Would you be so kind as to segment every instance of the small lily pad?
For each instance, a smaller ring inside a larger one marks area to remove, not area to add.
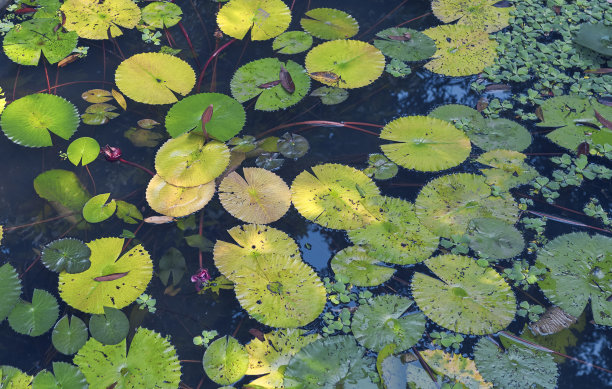
[[[377,180],[387,180],[392,178],[396,176],[398,172],[398,165],[392,162],[386,157],[381,154],[375,153],[369,155],[368,160],[368,167],[362,171],[369,177],[371,177]]]
[[[24,301],[19,301],[8,316],[8,322],[12,329],[18,333],[34,337],[39,336],[47,332],[53,325],[57,319],[59,312],[59,307],[56,299],[51,294],[44,290],[38,289],[34,289],[33,295],[31,303]]]
[[[205,353],[203,359],[203,363],[204,369],[209,378],[218,384],[223,385],[229,385],[241,379],[245,374],[247,370],[249,362],[249,355],[245,349],[235,338],[226,336],[216,340],[210,344]]]
[[[359,27],[358,23],[352,16],[345,12],[336,9],[328,8],[315,8],[306,12],[300,21],[302,28],[313,36],[326,40],[347,39],[352,37],[357,34]]]
[[[520,254],[523,250],[525,244],[521,233],[511,225],[501,220],[494,218],[477,218],[470,221],[467,232],[469,243],[469,247],[482,257],[497,259],[507,259],[512,258]]]
[[[86,342],[88,338],[88,334],[86,325],[80,318],[73,316],[69,319],[68,315],[66,315],[60,319],[55,326],[52,333],[52,342],[55,348],[61,353],[67,355],[75,354]]]
[[[316,89],[311,92],[310,96],[316,97],[320,97],[322,104],[327,105],[335,105],[343,102],[348,99],[349,95],[348,90],[340,88],[323,86]]]
[[[96,160],[100,152],[100,146],[98,142],[94,139],[89,137],[82,137],[75,140],[68,146],[67,150],[68,160],[76,166],[80,163],[84,166]]]
[[[308,152],[309,148],[309,144],[307,140],[303,136],[296,134],[289,133],[285,133],[277,142],[278,150],[284,157],[289,158],[295,159],[300,158]]]
[[[86,112],[81,115],[81,118],[84,124],[93,125],[102,125],[107,123],[111,120],[119,116],[119,113],[113,112],[116,108],[116,107],[110,104],[104,103],[97,103],[87,107]]]
[[[485,120],[484,125],[477,127],[470,127],[466,132],[471,141],[477,146],[486,151],[497,149],[504,149],[516,151],[522,151],[530,145],[532,140],[531,135],[525,127],[514,121],[502,118]]]
[[[56,240],[48,244],[42,251],[41,260],[48,269],[55,272],[79,273],[88,269],[91,264],[89,260],[91,253],[90,249],[84,243],[79,240],[70,238],[65,238]]]
[[[212,198],[215,192],[215,185],[214,180],[198,186],[188,187],[180,187],[171,184],[162,179],[159,175],[155,175],[150,181],[146,191],[146,196],[147,202],[152,209],[163,215],[177,217],[182,217],[193,213],[203,208]]]
[[[313,40],[312,35],[302,31],[288,31],[276,37],[273,42],[272,49],[281,54],[287,54],[287,55],[300,53],[307,50],[312,46]]]
[[[110,193],[103,193],[95,196],[88,200],[85,204],[83,208],[83,215],[84,219],[90,223],[98,223],[103,221],[111,217],[114,213],[116,209],[116,203],[114,199],[112,199],[107,203],[108,198],[110,197]]]
[[[431,57],[436,51],[436,46],[434,40],[421,32],[411,29],[394,27],[378,32],[375,36],[380,39],[375,39],[373,43],[385,56],[402,61],[420,61]],[[396,40],[399,38],[403,40]]]
[[[85,377],[78,367],[68,363],[62,362],[53,362],[53,374],[46,370],[40,371],[34,378],[32,382],[32,388],[41,389],[87,389],[89,386]]]
[[[100,103],[104,103],[109,101],[113,99],[112,94],[110,91],[102,89],[92,89],[82,93],[81,97],[86,101],[93,104]]]
[[[142,20],[148,25],[152,27],[161,29],[164,28],[168,28],[173,26],[180,22],[183,13],[180,7],[173,2],[151,2],[142,9]]]
[[[337,277],[342,277],[349,280],[351,284],[358,286],[377,286],[389,280],[395,274],[395,268],[384,266],[381,260],[371,255],[367,248],[356,246],[351,246],[342,250],[335,254],[331,261],[331,267]]]
[[[120,310],[109,307],[104,307],[103,314],[96,314],[92,315],[89,321],[89,330],[93,338],[102,343],[108,345],[113,345],[117,344],[126,338],[129,330],[129,321],[126,315]]]

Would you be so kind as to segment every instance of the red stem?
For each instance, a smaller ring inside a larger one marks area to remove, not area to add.
[[[354,125],[369,126],[369,127],[384,128],[384,127],[385,126],[376,124],[361,122],[356,122],[344,121],[343,123]]]
[[[315,120],[309,121],[298,122],[280,125],[268,130],[261,133],[256,136],[257,139],[276,131],[282,129],[295,126],[302,125],[328,126],[349,128],[375,136],[380,136],[377,133],[357,127],[351,125],[346,122],[325,121],[321,120]]]
[[[135,235],[136,235],[144,224],[144,220],[142,221],[141,221],[139,225],[133,233]],[[134,238],[129,238],[127,242],[123,246],[121,251],[123,252],[131,242],[133,239]]]
[[[146,172],[152,176],[155,176],[155,173],[141,165],[134,162],[128,161],[122,158],[121,157],[118,161],[126,164],[140,169]]]
[[[425,14],[409,20],[402,23],[394,27],[400,27],[406,24],[419,19],[430,15],[432,13],[430,12],[429,12]]]
[[[51,89],[55,90],[58,88],[62,87],[76,84],[89,83],[98,83],[100,82],[104,84],[115,85],[111,82],[101,81],[71,81],[73,82],[69,82],[57,85],[51,88]],[[41,93],[46,91],[46,89],[44,89],[37,92],[35,93]]]
[[[18,66],[15,79],[14,82],[12,97],[12,101],[16,100],[15,99],[16,88],[18,81],[19,76],[21,67],[21,65],[18,65]]]
[[[41,220],[34,222],[22,225],[15,226],[9,227],[4,228],[4,232],[9,232],[15,230],[32,226],[65,218],[71,216],[75,214],[75,212],[70,212],[70,213],[46,219]]]
[[[93,188],[93,194],[95,195],[97,192],[95,181],[87,165],[84,166],[91,180]]]
[[[405,3],[409,1],[410,0],[405,0],[388,13],[381,18],[373,25],[367,30],[358,36],[362,37],[366,35],[375,28],[387,18],[390,16],[402,7]]]
[[[164,32],[169,46],[171,48],[173,48],[173,45],[169,35],[169,32],[167,28],[164,28]]]
[[[211,61],[216,57],[227,47],[236,41],[238,40],[234,38],[228,42],[223,45],[211,54],[200,73],[197,84],[197,91],[199,94],[200,90],[201,84],[203,80],[205,73],[206,70]]]
[[[179,21],[177,25],[183,34],[192,53],[198,69],[199,70],[201,69],[201,65],[199,61],[198,56],[193,46],[189,36],[186,30],[180,21]]]
[[[48,71],[46,64],[46,59],[43,59],[43,64],[45,75],[47,86],[47,93],[50,94],[51,94],[51,87],[49,78]]]
[[[199,235],[202,236],[203,234],[203,228],[204,214],[204,210],[200,211],[199,228]],[[202,252],[199,248],[198,252],[199,266],[200,269],[204,268],[203,267],[203,259]]]

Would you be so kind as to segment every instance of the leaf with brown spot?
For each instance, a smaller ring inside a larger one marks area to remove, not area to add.
[[[121,278],[126,276],[129,272],[124,272],[122,273],[115,273],[104,276],[95,277],[94,280],[100,282],[109,281],[113,281]]]

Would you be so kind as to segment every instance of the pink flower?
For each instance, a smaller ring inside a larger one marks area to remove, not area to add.
[[[211,277],[208,272],[208,270],[204,268],[200,268],[198,272],[191,276],[191,282],[195,283],[196,290],[199,292],[202,288],[211,278]]]
[[[104,155],[105,159],[108,161],[113,162],[117,161],[121,159],[122,154],[121,150],[117,147],[113,147],[108,145],[105,146],[100,149],[100,153]]]

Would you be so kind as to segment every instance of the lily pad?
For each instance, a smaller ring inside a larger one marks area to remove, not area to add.
[[[412,291],[414,300],[427,317],[441,326],[458,333],[467,334],[483,335],[497,332],[505,329],[514,319],[516,311],[516,298],[511,288],[501,276],[494,270],[488,267],[482,268],[470,257],[450,254],[430,258],[425,263],[437,278],[434,278],[419,272],[415,273],[412,280]]]
[[[139,220],[143,220],[143,216],[142,214],[135,205],[121,200],[116,200],[116,217],[129,224],[138,224]]]
[[[497,56],[496,49],[497,44],[484,30],[468,26],[460,25],[442,25],[425,30],[423,33],[433,39],[438,49],[435,54],[432,60],[425,65],[425,68],[433,72],[454,77],[466,76],[476,74],[482,72],[484,68],[493,64]]]
[[[60,8],[66,18],[64,26],[68,31],[74,31],[82,38],[101,40],[119,36],[123,34],[121,27],[128,29],[134,28],[140,20],[141,16],[140,8],[131,0],[66,0]]]
[[[142,20],[148,25],[152,27],[161,29],[164,28],[168,28],[173,26],[180,22],[183,13],[180,7],[173,2],[155,2],[147,4],[142,10]]]
[[[362,346],[379,353],[387,344],[396,344],[395,352],[401,352],[416,344],[425,331],[426,318],[421,312],[405,314],[408,309],[413,305],[413,301],[407,298],[395,295],[379,295],[370,300],[366,305],[360,305],[353,315],[351,328],[356,339]]]
[[[84,124],[93,125],[102,125],[107,123],[111,120],[119,116],[119,113],[113,112],[116,108],[116,107],[110,104],[104,103],[97,103],[87,107],[86,112],[81,115],[81,118]]]
[[[573,40],[580,45],[609,57],[612,56],[612,27],[602,22],[594,24],[590,23],[583,23]]]
[[[87,244],[91,251],[90,261],[91,265],[89,269],[81,273],[73,274],[62,272],[59,277],[59,284],[58,289],[63,300],[71,306],[84,312],[99,314],[104,313],[104,306],[122,308],[132,303],[144,292],[152,276],[152,264],[148,253],[139,244],[119,257],[125,240],[120,238],[103,238],[92,241]]]
[[[159,261],[159,267],[158,276],[164,285],[168,285],[171,275],[172,277],[172,281],[171,285],[176,286],[178,285],[187,269],[185,258],[179,250],[173,247],[167,250]]]
[[[118,388],[140,388],[173,389],[179,386],[181,374],[181,366],[175,349],[168,339],[151,330],[139,327],[136,331],[129,348],[129,352],[126,351],[126,339],[116,345],[104,345],[91,337],[74,358],[73,362],[78,365],[91,387],[100,388],[108,388],[114,385]]]
[[[33,377],[14,367],[5,365],[0,365],[0,384],[8,389],[30,389]]]
[[[51,294],[44,290],[38,289],[34,289],[33,295],[31,303],[22,300],[18,302],[8,316],[8,321],[10,326],[15,332],[33,337],[42,335],[48,331],[53,325],[57,319],[59,312],[57,301]]]
[[[21,293],[21,282],[14,267],[10,263],[6,263],[0,267],[0,323],[8,316],[19,301],[19,297]]]
[[[298,247],[294,240],[284,232],[271,227],[261,225],[247,224],[234,227],[228,230],[229,235],[233,238],[236,244],[218,240],[214,247],[214,255],[215,265],[223,275],[230,280],[235,282],[238,273],[242,272],[242,268],[246,265],[254,268],[256,259],[261,256],[266,256],[270,254],[276,254],[284,256],[291,259],[300,259],[300,252]]]
[[[208,135],[220,141],[227,141],[239,133],[243,127],[246,119],[246,115],[244,109],[240,103],[226,95],[217,93],[200,93],[186,98],[173,105],[166,115],[165,123],[166,129],[171,136],[175,138],[191,130],[202,131],[202,117],[205,111],[209,106],[213,105],[213,112],[209,121],[205,123],[205,128]]]
[[[34,19],[22,22],[19,26],[12,29],[6,34],[3,43],[3,48],[5,53],[12,61],[22,65],[38,65],[42,53],[49,63],[53,64],[58,62],[70,54],[76,48],[78,37],[75,32],[63,32],[62,28],[53,31],[58,24],[57,18],[50,18],[48,19]]]
[[[349,95],[348,91],[342,88],[330,87],[323,86],[316,89],[311,92],[310,96],[316,97],[320,97],[322,104],[327,105],[335,105],[343,102],[348,99]]]
[[[432,5],[432,9],[435,16],[444,23],[449,23],[457,21],[457,25],[464,25],[473,27],[476,29],[485,31],[488,33],[499,31],[509,25],[510,12],[516,9],[513,7],[499,7],[495,5],[500,2],[496,0],[433,0]]]
[[[389,280],[395,274],[395,269],[390,267],[384,266],[381,262],[384,258],[379,259],[371,255],[369,249],[358,246],[351,246],[342,250],[335,254],[331,261],[331,267],[337,277],[342,277],[350,281],[351,284],[358,286],[377,286]]]
[[[222,32],[234,38],[243,39],[249,30],[251,30],[251,40],[255,41],[271,39],[281,34],[288,28],[291,21],[291,11],[283,1],[279,0],[232,0],[223,6],[217,15],[217,23]]]
[[[264,375],[249,383],[248,386],[261,386],[267,388],[279,388],[283,387],[284,371],[285,367],[293,356],[303,347],[319,338],[319,334],[307,334],[306,330],[298,329],[283,329],[264,334],[264,340],[254,339],[246,345],[246,349],[249,355],[249,361],[248,368],[246,372],[247,375]]]
[[[536,266],[547,270],[539,285],[548,299],[567,313],[578,318],[590,300],[595,323],[604,325],[612,326],[612,301],[608,300],[612,292],[612,239],[602,235],[596,235],[590,236],[585,233],[572,233],[558,236],[538,251]]]
[[[110,91],[102,89],[92,89],[82,93],[82,99],[92,104],[103,103],[107,102],[113,99],[112,94]]]
[[[467,233],[469,241],[469,247],[476,252],[479,256],[494,259],[507,259],[512,258],[518,255],[523,251],[525,244],[521,233],[513,226],[501,220],[494,218],[478,218],[470,221]]]
[[[415,212],[422,223],[436,235],[449,238],[453,235],[463,235],[467,229],[470,220],[482,217],[494,217],[512,224],[516,221],[518,214],[518,207],[510,194],[505,194],[501,197],[492,196],[490,186],[486,184],[485,177],[466,173],[459,173],[440,177],[433,180],[423,187],[415,202]]]
[[[486,151],[490,151],[496,149],[504,149],[516,151],[522,151],[530,145],[532,140],[531,135],[525,127],[514,121],[502,118],[492,119],[485,120],[484,126],[474,127],[469,127],[466,132],[471,141],[477,146]]]
[[[74,365],[64,362],[53,362],[53,374],[46,370],[40,371],[34,378],[32,382],[32,387],[36,389],[86,389],[89,387],[86,379],[82,372]]]
[[[190,92],[195,84],[195,74],[191,66],[181,59],[171,55],[159,53],[141,53],[124,60],[117,68],[115,75],[115,81],[120,90],[127,96],[136,101],[147,104],[169,104],[178,101],[176,95],[185,96]]]
[[[375,153],[369,155],[368,160],[368,167],[363,170],[363,171],[368,177],[372,177],[377,180],[387,180],[392,178],[396,176],[399,170],[397,164],[391,162],[388,158],[381,154]]]
[[[485,175],[487,184],[497,186],[503,190],[508,190],[512,188],[527,184],[539,175],[536,169],[525,162],[526,155],[519,152],[508,150],[493,150],[480,155],[475,161],[493,168],[481,169],[480,171]]]
[[[104,307],[104,314],[96,314],[92,315],[89,321],[89,329],[93,338],[106,345],[113,345],[117,344],[126,338],[130,327],[128,318],[123,312],[117,309],[109,307]]]
[[[382,75],[385,65],[384,55],[375,47],[365,42],[354,40],[336,40],[323,43],[310,50],[305,59],[306,68],[310,76],[320,82],[329,86],[339,87],[349,89],[362,87],[371,84]],[[336,77],[322,77],[316,73],[327,73]]]
[[[299,259],[276,254],[268,254],[264,256],[258,256],[252,261],[245,262],[240,270],[235,273],[234,278],[236,296],[242,307],[256,320],[271,327],[290,328],[300,327],[308,324],[317,318],[322,312],[326,302],[326,291],[320,279],[313,270]]]
[[[433,234],[420,222],[415,213],[413,204],[404,200],[390,197],[375,196],[362,201],[362,205],[377,219],[362,227],[349,231],[348,236],[355,245],[367,245],[369,254],[385,262],[404,265],[417,263],[428,258],[438,248],[439,238]]]
[[[222,385],[229,385],[241,379],[245,374],[247,370],[249,362],[249,355],[245,349],[235,338],[226,336],[213,341],[209,346],[204,354],[203,361],[204,369],[208,377],[216,383]]]
[[[378,32],[375,36],[380,39],[375,39],[373,43],[375,47],[379,49],[385,56],[402,61],[418,61],[430,58],[436,51],[436,46],[434,40],[421,32],[411,29],[394,27]]]
[[[309,148],[309,144],[306,138],[300,135],[291,133],[285,133],[282,137],[278,139],[277,144],[278,150],[284,157],[289,158],[295,159],[300,158],[308,152]]]
[[[88,269],[91,264],[89,260],[91,252],[88,246],[79,240],[70,238],[65,238],[56,240],[48,244],[42,251],[41,260],[45,266],[50,270],[58,273],[64,271],[72,274],[79,273]]]
[[[441,350],[425,350],[420,352],[422,357],[431,368],[435,372],[450,378],[454,381],[462,384],[469,389],[488,389],[494,386],[490,383],[485,381],[480,373],[477,369],[473,360],[462,356],[461,354],[448,353]]]
[[[68,315],[64,315],[56,324],[52,333],[52,342],[54,347],[61,353],[67,355],[71,355],[77,352],[86,342],[88,338],[88,334],[86,325],[80,318],[73,316],[69,319]]]
[[[485,120],[480,112],[468,106],[457,104],[448,104],[435,108],[428,116],[439,119],[445,120],[454,124],[460,121],[470,127],[475,127],[480,128],[485,126]]]
[[[347,39],[352,37],[357,34],[359,27],[358,23],[352,16],[345,12],[336,9],[328,8],[315,8],[306,12],[300,21],[302,28],[313,36],[324,40]]]
[[[191,132],[165,142],[158,151],[155,160],[155,167],[159,176],[169,183],[176,186],[190,187],[199,186],[210,182],[222,174],[229,163],[230,157],[230,151],[226,145],[217,141],[206,142],[201,133]]]
[[[182,217],[193,213],[203,208],[212,198],[215,192],[215,185],[214,180],[198,186],[188,187],[181,187],[173,185],[167,182],[158,175],[155,175],[150,181],[146,191],[146,196],[147,202],[153,210],[163,215],[177,217]]]
[[[458,165],[469,156],[471,149],[470,141],[463,131],[459,130],[446,121],[425,116],[410,116],[397,119],[387,124],[381,132],[379,138],[399,142],[397,143],[385,144],[380,147],[387,157],[399,165],[411,169],[422,171],[437,171],[447,169]]]
[[[69,216],[67,219],[73,223],[82,220],[80,215],[84,205],[90,197],[89,193],[85,189],[83,185],[75,174],[70,171],[59,169],[52,169],[39,174],[34,180],[34,188],[36,192],[40,197],[49,201],[60,214],[76,213],[76,216]]]
[[[103,193],[95,196],[89,199],[85,204],[83,208],[83,216],[86,221],[90,223],[98,223],[103,221],[111,217],[114,213],[116,209],[116,203],[114,199],[112,199],[107,203],[108,198],[110,197],[110,193]]]
[[[247,223],[265,224],[277,221],[287,212],[291,204],[291,193],[289,188],[281,178],[273,173],[261,168],[243,168],[244,178],[234,171],[225,177],[218,188],[220,201],[224,208],[235,217]]]
[[[303,347],[290,361],[285,371],[284,388],[309,388],[332,389],[340,387],[347,389],[375,389],[379,387],[369,379],[370,374],[376,374],[374,358],[366,356],[366,349],[356,344],[353,336],[337,336],[318,339]]]
[[[68,160],[76,166],[80,163],[84,166],[96,160],[100,152],[100,146],[98,142],[94,139],[89,137],[82,137],[75,140],[68,146],[67,150]]]
[[[529,389],[535,387],[553,389],[557,387],[558,372],[552,354],[515,344],[511,344],[504,353],[499,347],[487,338],[482,338],[475,347],[474,354],[476,366],[484,379],[491,382],[497,387],[510,387],[520,389]]]
[[[7,137],[17,144],[28,147],[37,147],[52,146],[52,141],[50,132],[64,139],[69,139],[77,129],[79,122],[78,111],[74,105],[61,97],[49,94],[38,93],[29,95],[14,101],[8,105],[0,118],[0,126]]]
[[[273,42],[272,47],[277,53],[290,55],[300,53],[307,50],[312,46],[313,40],[311,35],[302,31],[288,31],[276,37]]]
[[[289,107],[295,105],[307,95],[310,87],[310,80],[302,66],[290,60],[284,63],[275,58],[263,58],[246,64],[239,68],[234,75],[230,84],[232,94],[236,100],[243,103],[253,98],[257,97],[257,101],[255,105],[255,109],[265,111],[273,111]],[[287,91],[280,82],[276,85],[263,88],[267,84],[279,80],[281,66],[285,68],[289,74],[296,89],[292,92]]]
[[[323,164],[312,167],[313,175],[306,171],[299,174],[294,180],[291,187],[292,195],[292,201],[299,213],[307,219],[329,228],[350,230],[361,227],[375,220],[374,218],[361,203],[363,196],[371,196],[378,195],[379,191],[375,184],[363,172],[348,166],[336,164]]]

